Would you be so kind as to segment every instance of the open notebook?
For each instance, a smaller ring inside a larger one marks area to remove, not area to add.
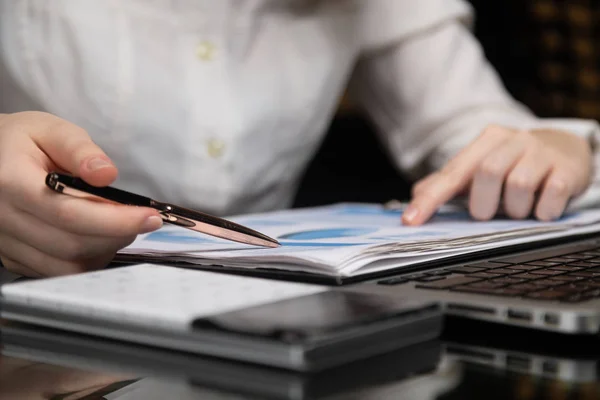
[[[401,225],[401,211],[387,210],[382,205],[364,204],[338,204],[330,206],[245,215],[229,218],[278,239],[283,246],[275,249],[265,249],[226,241],[176,227],[164,227],[155,232],[141,236],[132,244],[120,252],[120,258],[164,262],[182,262],[201,265],[214,265],[247,269],[267,269],[300,272],[333,278],[339,282],[365,275],[483,251],[600,231],[600,209],[571,212],[556,222],[544,223],[532,219],[526,220],[496,219],[488,222],[473,221],[466,210],[454,207],[444,208],[428,223],[420,227],[409,227]]]

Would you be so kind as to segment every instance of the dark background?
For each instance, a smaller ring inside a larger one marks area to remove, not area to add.
[[[489,60],[496,68],[509,92],[538,115],[544,117],[572,117],[600,119],[600,55],[600,0],[470,0],[476,12],[475,34],[482,44]],[[339,113],[333,122],[319,151],[306,171],[296,198],[295,206],[310,206],[346,201],[371,202],[383,202],[393,199],[409,199],[411,184],[396,169],[383,151],[370,123],[358,110],[350,107]]]

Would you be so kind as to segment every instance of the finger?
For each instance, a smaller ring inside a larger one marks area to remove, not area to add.
[[[32,133],[32,138],[42,151],[60,168],[76,176],[80,177],[91,185],[100,186],[107,186],[116,179],[118,171],[110,159],[91,139],[85,130],[65,120],[46,114],[47,121],[44,122],[44,128]]]
[[[570,198],[578,189],[574,183],[573,176],[567,171],[557,168],[552,170],[544,183],[542,192],[535,209],[535,215],[539,220],[546,221],[555,220],[561,216]]]
[[[15,209],[12,213],[5,213],[1,230],[7,234],[55,258],[74,261],[87,259],[118,251],[133,242],[135,235],[127,236],[97,236],[79,235],[64,231],[48,224],[32,215]]]
[[[412,192],[412,196],[415,197],[419,195],[431,185],[439,176],[439,172],[435,172],[428,175],[424,178],[418,181],[413,185]]]
[[[464,149],[442,169],[437,178],[430,183],[427,189],[412,199],[407,209],[403,214],[403,223],[410,225],[420,225],[430,218],[438,208],[464,189],[471,180],[474,173],[481,160],[485,157],[495,148],[514,134],[514,132],[500,127],[490,127],[477,139],[471,145]]]
[[[438,179],[440,179],[440,174],[437,172],[427,176],[427,177],[418,182],[413,186],[412,195],[413,198],[421,195],[429,190],[430,186],[435,186]],[[462,196],[466,198],[468,194],[468,187],[464,187],[456,193],[455,197],[460,197]]]
[[[494,217],[497,211],[502,193],[502,189],[504,181],[512,168],[524,154],[529,141],[525,139],[525,135],[517,135],[512,138],[504,142],[491,154],[480,163],[474,174],[469,197],[469,209],[473,218],[479,220],[488,220]]]
[[[77,198],[57,193],[45,186],[45,172],[36,165],[26,160],[19,160],[21,167],[21,174],[0,174],[0,185],[3,189],[3,194],[9,198],[13,206],[37,217],[48,224],[72,233],[94,236],[130,236],[155,230],[162,226],[162,220],[157,211],[149,208],[118,205]],[[22,176],[28,177],[23,181]]]
[[[43,276],[56,276],[74,274],[96,269],[106,266],[114,256],[113,254],[89,260],[76,262],[58,259],[42,252],[5,234],[0,234],[0,253],[3,259],[13,260],[16,264],[30,269]]]
[[[20,264],[17,262],[5,256],[2,256],[1,259],[5,269],[12,273],[23,276],[34,278],[39,278],[43,276],[32,269]]]
[[[529,151],[522,157],[509,174],[506,180],[504,188],[504,203],[503,207],[506,214],[510,217],[516,219],[521,219],[529,216],[534,206],[536,194],[540,190],[545,178],[548,176],[552,165],[552,160],[543,153],[536,151]]]

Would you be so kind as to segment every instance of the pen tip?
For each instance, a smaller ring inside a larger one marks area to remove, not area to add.
[[[280,247],[281,245],[278,241],[272,238],[269,238],[269,247],[274,248]]]

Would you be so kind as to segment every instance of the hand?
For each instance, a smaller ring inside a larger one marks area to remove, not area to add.
[[[151,209],[96,202],[55,193],[45,185],[46,174],[54,170],[63,171],[80,177],[91,185],[106,186],[115,180],[118,173],[117,169],[99,147],[95,145],[83,129],[49,114],[36,112],[26,112],[14,114],[0,115],[0,235],[0,258],[7,269],[18,274],[35,277],[71,274],[105,266],[118,250],[130,244],[137,234],[152,231],[160,227],[162,222],[157,212]]]
[[[463,150],[442,169],[420,181],[413,187],[413,198],[403,215],[403,222],[408,225],[419,225],[427,221],[440,206],[459,194],[469,194],[469,212],[475,220],[490,220],[501,209],[508,216],[515,219],[522,219],[534,214],[539,220],[550,221],[560,217],[571,198],[580,194],[589,186],[592,170],[592,151],[586,140],[569,133],[551,130],[529,131],[519,131],[491,125],[473,143]]]

